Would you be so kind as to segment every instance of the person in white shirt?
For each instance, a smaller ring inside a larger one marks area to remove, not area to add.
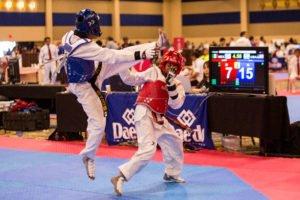
[[[180,176],[183,165],[183,142],[176,132],[174,128],[168,120],[175,120],[167,117],[166,114],[168,107],[175,109],[179,109],[183,105],[185,98],[185,91],[180,81],[175,78],[179,73],[184,65],[184,59],[180,53],[173,50],[168,50],[163,56],[158,66],[154,65],[143,72],[137,73],[133,73],[127,70],[120,73],[121,78],[127,85],[143,85],[138,95],[136,102],[136,106],[134,116],[135,125],[137,133],[138,147],[137,151],[130,160],[119,167],[118,175],[111,179],[115,191],[117,195],[121,196],[123,192],[122,187],[125,181],[130,181],[132,177],[144,168],[149,162],[156,152],[157,145],[161,146],[165,164],[165,172],[163,179],[167,182],[183,183],[186,181]]]
[[[294,39],[291,38],[289,41],[289,44],[286,46],[285,51],[285,57],[287,61],[288,63],[289,61],[294,54],[295,49],[299,48],[299,46]]]
[[[219,47],[226,47],[226,39],[223,37],[222,36],[219,40]]]
[[[232,36],[230,39],[229,45],[230,47],[235,46],[235,40]]]
[[[106,48],[111,49],[119,49],[118,45],[117,44],[112,37],[108,37],[107,40],[106,44]]]
[[[192,82],[192,86],[194,86],[201,82],[203,78],[203,65],[205,61],[201,56],[200,58],[200,52],[195,51],[193,54],[194,59],[192,67],[193,67],[193,72],[191,76],[191,80],[196,80]]]
[[[295,86],[296,80],[300,80],[300,50],[299,48],[294,51],[294,55],[291,57],[288,63],[289,79],[289,91],[291,90],[292,93],[295,93],[296,91],[296,84]]]
[[[266,43],[266,41],[263,36],[261,36],[258,44],[259,47],[263,47],[267,46]]]
[[[273,54],[276,50],[275,43],[272,39],[268,44],[267,42],[267,46],[269,50],[269,54]]]
[[[246,31],[242,31],[240,34],[240,38],[239,38],[232,44],[230,45],[237,47],[250,47],[252,46],[250,41],[247,37],[247,33]]]
[[[44,40],[44,44],[41,49],[40,51],[39,58],[39,64],[44,66],[44,77],[43,84],[54,84],[56,81],[56,75],[57,77],[56,69],[56,65],[57,63],[53,60],[56,60],[58,56],[58,48],[56,45],[52,44],[51,45],[51,41],[50,37],[46,37]],[[51,81],[50,78],[50,74],[51,76]]]
[[[275,43],[275,50],[272,54],[272,57],[283,58],[284,58],[285,53],[284,53],[282,45],[279,45]]]
[[[2,81],[5,81],[5,75],[7,74],[5,74],[7,70],[6,70],[8,66],[8,58],[6,57],[0,57],[0,83],[2,83]]]
[[[195,66],[194,71],[196,74],[196,80],[199,82],[201,82],[203,78],[204,73],[203,70],[203,64],[206,62],[200,58],[198,58],[195,62]]]
[[[91,180],[95,180],[95,154],[104,134],[106,119],[106,106],[104,98],[99,93],[100,99],[90,82],[96,76],[94,85],[101,89],[104,80],[116,74],[129,68],[142,60],[154,58],[158,53],[160,45],[159,41],[130,47],[126,50],[115,50],[101,47],[91,40],[101,36],[100,23],[100,18],[96,12],[89,9],[82,9],[76,16],[76,25],[75,30],[70,31],[65,34],[62,39],[62,43],[66,57],[64,62],[69,85],[68,86],[68,91],[72,93],[77,97],[77,101],[81,104],[88,118],[87,121],[87,126],[88,138],[84,149],[80,152],[86,171],[87,175]],[[95,65],[94,61],[102,62],[101,70],[95,74]]]

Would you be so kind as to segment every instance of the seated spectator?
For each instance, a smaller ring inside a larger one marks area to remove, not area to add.
[[[272,53],[271,58],[269,64],[269,69],[274,70],[280,70],[284,68],[285,67],[286,67],[284,55],[284,53],[281,49],[281,46],[275,44],[276,50]]]
[[[209,91],[210,84],[209,83],[209,62],[205,62],[203,65],[203,78],[192,91],[195,93],[204,93]]]
[[[118,49],[118,45],[117,44],[112,37],[108,37],[107,40],[106,44],[106,48],[113,49]]]
[[[275,44],[275,47],[276,49],[273,53],[272,57],[283,58],[284,58],[284,52],[281,47],[280,45]]]
[[[209,45],[207,44],[206,43],[203,47],[203,51],[201,57],[200,55],[200,59],[202,59],[204,61],[208,61],[209,59]]]
[[[127,37],[123,37],[123,44],[121,45],[121,49],[123,49],[127,47],[134,45],[130,43],[129,42],[129,38]]]
[[[1,84],[4,80],[5,82],[5,78],[8,65],[8,58],[6,57],[0,57],[0,82]]]
[[[22,54],[20,50],[16,47],[15,46],[12,50],[11,54],[9,55],[13,58],[17,58]]]
[[[211,46],[218,46],[218,44],[214,41],[212,41]]]
[[[224,37],[221,37],[219,41],[219,47],[226,47],[226,41]]]
[[[193,62],[192,58],[193,50],[185,48],[182,50],[182,55],[185,59],[185,65],[188,66],[192,66],[192,62]]]
[[[194,44],[187,40],[185,43],[185,44],[184,48],[189,50],[193,50],[195,48]]]
[[[235,46],[235,40],[232,36],[230,39],[230,42],[226,45],[229,46],[232,47],[230,46]]]
[[[250,41],[247,37],[247,33],[246,31],[242,31],[240,34],[240,38],[236,40],[234,44],[232,44],[233,46],[240,47],[250,47],[252,46]]]
[[[191,75],[192,77],[193,71],[192,66],[185,65],[181,72],[178,74],[182,76],[188,77],[189,80],[191,80]]]
[[[273,54],[276,50],[275,43],[272,39],[267,45],[267,46],[269,50],[269,54]]]
[[[266,43],[266,41],[263,36],[261,36],[258,44],[259,47],[263,47],[267,46]]]
[[[31,51],[33,53],[39,54],[40,51],[38,47],[36,46],[38,45],[34,45]]]
[[[257,46],[255,40],[253,36],[250,36],[249,39],[252,47],[253,47]]]
[[[185,67],[183,69],[180,73],[180,75],[188,77],[190,80],[193,73],[193,61],[192,57],[193,51],[189,49],[183,49],[182,54],[186,61],[185,63]]]
[[[203,65],[204,61],[200,58],[200,53],[197,49],[195,52],[194,50],[192,57],[193,61],[192,68],[192,72],[190,80],[191,80],[191,84],[192,86],[196,86],[203,78]]]
[[[294,54],[289,61],[288,65],[289,79],[289,91],[291,90],[292,93],[295,93],[296,91],[296,80],[300,80],[300,50],[299,48],[294,51]]]

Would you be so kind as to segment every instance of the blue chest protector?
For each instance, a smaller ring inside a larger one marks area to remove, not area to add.
[[[72,44],[71,45],[70,39],[73,34],[73,32],[69,32],[69,33],[66,37],[64,48],[64,51],[68,54],[66,64],[66,66],[65,64],[68,81],[70,83],[80,83],[89,81],[92,77],[95,71],[95,67],[94,62],[95,61],[87,60],[77,57],[73,57],[72,55],[75,51],[77,49],[84,45],[85,45],[92,41],[85,39],[81,39]]]

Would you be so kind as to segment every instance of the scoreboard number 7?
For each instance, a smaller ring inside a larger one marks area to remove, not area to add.
[[[226,77],[228,79],[230,79],[230,75],[233,69],[232,67],[225,67],[226,72],[227,70]]]

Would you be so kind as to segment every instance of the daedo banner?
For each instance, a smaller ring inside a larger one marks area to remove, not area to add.
[[[190,132],[182,129],[177,125],[170,121],[176,130],[177,134],[182,137],[184,142],[197,148],[204,148],[213,149],[214,147],[210,132],[208,129],[207,112],[207,96],[191,95],[187,95],[184,105],[178,110],[168,109],[167,115],[171,118],[177,118],[178,121],[185,125],[189,126],[193,130]],[[137,93],[112,93],[107,96],[108,110],[108,114],[106,124],[106,138],[109,145],[115,145],[123,142],[127,142],[132,141],[137,139],[136,131],[134,125],[134,116],[135,102],[137,97]]]

